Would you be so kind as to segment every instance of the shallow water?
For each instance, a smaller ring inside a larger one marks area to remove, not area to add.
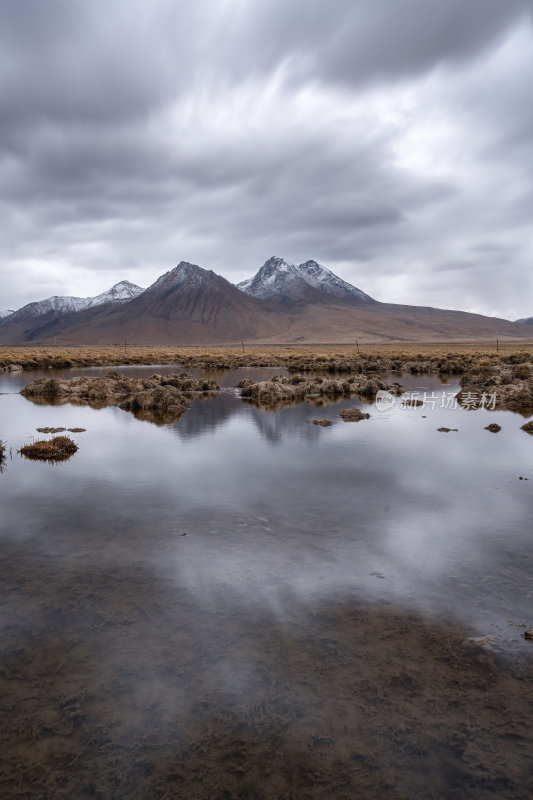
[[[92,714],[120,733],[107,755],[103,784],[64,783],[77,796],[136,797],[138,785],[124,751],[146,726],[153,726],[150,747],[167,725],[186,743],[174,753],[178,762],[197,740],[191,731],[202,720],[221,733],[213,752],[225,751],[226,721],[253,708],[256,742],[258,708],[272,680],[288,684],[276,699],[277,724],[265,711],[272,743],[309,710],[302,696],[296,712],[290,704],[300,690],[289,653],[304,652],[309,643],[330,641],[331,661],[354,671],[337,629],[347,609],[364,608],[382,622],[378,639],[383,641],[383,614],[389,613],[398,631],[409,614],[427,628],[451,619],[463,639],[482,637],[507,664],[530,656],[533,649],[520,635],[533,621],[532,553],[533,439],[520,430],[524,418],[512,412],[439,408],[441,393],[454,394],[459,384],[427,376],[399,378],[409,389],[436,393],[436,408],[404,408],[399,400],[391,411],[381,412],[357,399],[306,403],[274,412],[243,403],[233,388],[243,377],[266,378],[283,370],[271,368],[208,373],[225,388],[217,398],[197,398],[178,422],[157,427],[116,408],[35,405],[16,394],[34,373],[0,375],[0,434],[11,450],[0,478],[0,536],[5,574],[2,651],[6,661],[28,665],[38,659],[44,672],[26,670],[27,683],[16,689],[24,695],[49,680],[50,663],[62,660],[46,706],[63,709],[49,726],[62,725],[71,694],[87,727]],[[351,797],[350,790],[332,787],[329,773],[308,786],[298,774],[255,794],[232,774],[230,794],[226,777],[204,787],[187,752],[188,774],[197,797]],[[86,432],[72,435],[80,449],[69,461],[56,465],[27,461],[15,452],[43,426],[84,427]],[[79,768],[100,769],[91,761],[101,745],[84,742],[82,734],[76,748],[54,771],[42,772],[42,754],[14,796],[47,796],[52,781],[59,798],[60,776],[75,758]],[[399,796],[451,797],[455,779],[432,767],[422,789],[413,777],[417,772],[412,753],[401,762],[409,765]],[[176,787],[167,795],[153,782],[157,762],[142,778],[146,796],[182,796]],[[354,405],[370,411],[371,419],[357,423],[343,423],[338,411]],[[118,367],[127,375],[183,371],[175,367]],[[113,759],[122,759],[128,782],[110,785]],[[394,796],[379,777],[364,796]],[[493,783],[483,786],[487,796],[521,796]],[[108,370],[96,368],[45,372],[50,375],[99,374]],[[328,429],[309,424],[316,417],[334,421]],[[495,420],[503,427],[496,436],[483,428]],[[341,732],[341,711],[331,715]],[[338,740],[333,729],[318,738]],[[436,431],[440,426],[460,429],[447,434]],[[309,737],[316,718],[300,734]],[[47,740],[47,758],[55,746]],[[320,690],[328,698],[327,680]]]

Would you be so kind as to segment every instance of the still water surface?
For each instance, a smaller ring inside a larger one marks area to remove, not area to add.
[[[208,374],[226,388],[217,398],[198,398],[179,421],[162,426],[140,421],[118,408],[36,406],[16,393],[34,374],[10,374],[0,377],[1,436],[14,451],[0,482],[1,504],[0,530],[3,540],[42,550],[59,561],[83,558],[130,560],[140,557],[201,596],[225,586],[248,603],[279,604],[282,592],[294,593],[310,603],[318,596],[358,593],[392,597],[430,612],[456,615],[480,634],[495,635],[502,643],[517,637],[510,624],[531,620],[533,593],[531,554],[533,483],[531,438],[519,429],[524,419],[515,413],[440,409],[441,396],[458,390],[456,383],[442,384],[437,378],[404,376],[400,381],[410,389],[437,393],[436,407],[406,409],[398,402],[393,412],[381,413],[355,399],[320,405],[306,403],[274,412],[243,403],[232,388],[244,377],[266,379],[281,369],[247,369]],[[68,462],[57,465],[27,461],[15,453],[20,446],[37,436],[35,428],[43,426],[85,427],[87,432],[73,435],[81,450]],[[371,412],[371,420],[345,424],[338,416],[340,409],[357,405]],[[124,374],[135,376],[177,371],[177,367],[119,367]],[[106,370],[96,368],[56,372],[61,375],[100,374]],[[317,417],[331,419],[334,427],[322,428],[308,423]],[[496,419],[503,429],[494,436],[483,428]],[[166,535],[163,553],[149,537]],[[459,432],[438,433],[440,426],[459,428]]]
[[[261,380],[283,371],[277,368],[210,373],[224,388],[216,398],[197,398],[178,422],[157,426],[116,408],[35,405],[16,393],[39,373],[0,375],[0,437],[13,449],[0,476],[0,537],[5,575],[2,649],[8,658],[19,648],[27,655],[38,640],[42,667],[58,654],[48,640],[54,631],[78,659],[82,675],[96,654],[75,653],[87,633],[102,632],[97,651],[103,675],[109,669],[109,691],[120,707],[102,705],[98,714],[124,717],[124,708],[136,708],[132,726],[150,727],[150,703],[157,705],[160,726],[167,708],[172,726],[192,712],[184,707],[195,693],[184,650],[177,660],[165,648],[182,636],[199,677],[197,704],[214,690],[220,708],[244,695],[261,698],[257,686],[272,679],[268,663],[260,667],[259,654],[234,643],[246,641],[246,627],[255,628],[255,646],[275,660],[286,635],[306,639],[313,617],[326,607],[371,603],[436,620],[449,618],[464,626],[465,636],[486,637],[494,651],[511,660],[524,652],[523,627],[533,622],[532,538],[533,480],[533,439],[520,430],[524,418],[514,413],[439,408],[396,408],[384,414],[355,398],[317,405],[309,402],[274,412],[243,403],[233,387],[246,376]],[[15,452],[43,426],[84,427],[86,432],[72,435],[80,449],[69,461],[56,465],[27,461]],[[442,384],[436,377],[400,377],[408,389],[448,394],[457,391],[457,383]],[[87,796],[135,797],[134,783],[97,786]],[[337,413],[354,405],[370,411],[370,420],[345,424]],[[181,371],[180,367],[118,367],[127,376]],[[320,794],[284,794],[285,784],[263,796],[345,796],[331,787]],[[263,638],[258,632],[266,617],[284,632],[274,646],[266,624]],[[105,369],[56,371],[45,375],[101,374]],[[325,429],[309,423],[317,417],[331,419],[334,426]],[[183,683],[168,689],[169,674],[183,674]],[[483,429],[495,420],[503,427],[496,436]],[[414,798],[420,789],[406,778],[404,789]],[[231,641],[233,655],[221,660],[219,655]],[[210,787],[204,796],[224,796],[221,788]],[[447,434],[436,431],[440,426],[460,429]],[[439,792],[450,785],[441,774]],[[87,759],[79,753],[73,757],[79,766]],[[120,653],[109,655],[120,640]]]

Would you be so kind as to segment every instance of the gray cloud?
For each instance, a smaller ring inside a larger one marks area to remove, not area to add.
[[[495,0],[408,0],[358,1],[204,0],[135,2],[112,0],[103,7],[86,0],[5,0],[0,8],[0,308],[15,306],[51,293],[96,293],[123,276],[145,285],[182,258],[213,268],[234,281],[250,275],[272,252],[297,260],[316,258],[380,299],[466,308],[513,317],[533,314],[530,214],[533,200],[532,155],[533,111],[529,98],[533,67],[530,3]],[[504,292],[500,287],[502,270],[510,276]]]

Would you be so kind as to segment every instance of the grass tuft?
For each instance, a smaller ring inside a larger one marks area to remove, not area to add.
[[[57,436],[49,440],[42,440],[23,446],[19,452],[27,458],[37,460],[46,460],[59,461],[66,460],[78,450],[78,446],[68,436]]]

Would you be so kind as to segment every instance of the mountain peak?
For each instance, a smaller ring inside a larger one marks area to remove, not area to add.
[[[328,293],[339,297],[348,296],[369,302],[376,302],[373,298],[355,286],[340,278],[328,269],[317,262],[313,260],[308,260],[297,266],[309,284],[317,288],[322,289],[326,289]]]
[[[109,303],[125,303],[142,293],[144,289],[128,281],[124,280],[119,282],[103,293],[93,297],[59,296],[55,295],[46,299],[29,303],[17,310],[3,317],[3,321],[11,323],[18,320],[31,319],[48,313],[63,314],[81,311]]]
[[[296,296],[298,292],[295,284],[300,282],[297,266],[278,256],[271,256],[253,277],[237,284],[238,288],[250,295],[260,298],[266,298],[278,295],[286,295],[289,284],[293,284],[291,296]]]
[[[284,258],[276,256],[271,256],[265,263],[262,268],[265,271],[274,272],[272,271],[287,272],[291,271],[296,265],[286,261]]]
[[[367,302],[375,302],[370,296],[340,278],[314,260],[310,260],[298,265],[291,263],[280,257],[271,256],[253,277],[237,284],[240,289],[250,295],[264,299],[274,297],[298,301],[306,299],[318,299],[317,291],[324,296],[333,297],[339,299],[355,299]]]
[[[212,281],[217,278],[221,279],[211,270],[207,270],[189,262],[185,261],[181,261],[178,265],[161,276],[151,285],[150,289],[155,288],[177,286],[185,282],[190,285],[202,285]]]
[[[115,284],[108,290],[93,298],[83,298],[89,302],[87,307],[91,307],[95,305],[99,305],[106,302],[122,302],[134,298],[144,291],[144,289],[127,280],[122,280]]]

